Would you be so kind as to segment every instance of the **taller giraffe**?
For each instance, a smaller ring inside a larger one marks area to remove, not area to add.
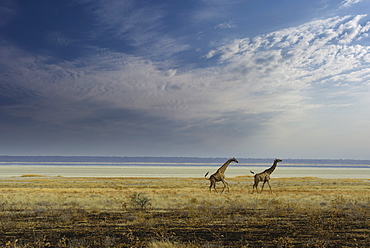
[[[269,183],[271,173],[275,170],[276,167],[278,162],[282,162],[283,161],[279,159],[275,159],[273,165],[269,168],[262,172],[254,175],[254,182],[252,194],[254,193],[254,190],[255,188],[258,194],[258,188],[257,188],[260,181],[263,181],[262,189],[261,189],[260,193],[262,193],[262,191],[266,182],[267,182],[268,185],[270,189],[271,194],[273,192]],[[251,171],[252,174],[255,174],[253,173],[255,172]]]
[[[224,174],[228,166],[231,162],[235,162],[238,163],[238,161],[237,159],[233,157],[224,163],[215,173],[211,175],[209,179],[210,181],[210,193],[212,188],[212,186],[217,193],[216,186],[216,182],[217,182],[221,181],[222,182],[224,186],[222,192],[224,192],[224,189],[227,187],[229,193],[229,188],[228,184],[225,180],[225,176]],[[208,174],[208,171],[207,173],[205,176],[209,175]]]

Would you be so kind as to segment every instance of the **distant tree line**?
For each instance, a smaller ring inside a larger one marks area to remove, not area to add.
[[[203,157],[160,157],[144,156],[142,157],[138,156],[134,157],[122,156],[0,156],[0,162],[94,162],[119,163],[126,162],[159,163],[222,163],[230,158],[214,157],[209,158]],[[370,165],[370,160],[339,159],[286,159],[282,158],[284,164],[312,164],[310,165],[319,164],[353,164]],[[238,158],[239,162],[240,163],[268,164],[272,162],[274,158]]]

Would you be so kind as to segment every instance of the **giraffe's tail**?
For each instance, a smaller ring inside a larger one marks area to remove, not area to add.
[[[205,175],[206,178],[209,173],[209,170]]]
[[[256,174],[254,172],[250,170],[251,173],[254,174]]]

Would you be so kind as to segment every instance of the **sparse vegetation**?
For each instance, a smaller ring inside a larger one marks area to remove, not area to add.
[[[133,193],[130,197],[130,201],[133,208],[135,209],[144,210],[148,209],[151,205],[151,199],[147,197],[144,193]]]
[[[187,178],[183,179],[171,178],[81,178],[49,177],[20,177],[2,179],[0,186],[0,247],[166,247],[170,248],[217,247],[367,247],[370,243],[370,180],[347,179],[283,178],[270,180],[274,188],[274,193],[251,194],[253,181],[253,177],[243,177],[229,178],[230,193],[209,193],[209,182],[203,179]]]

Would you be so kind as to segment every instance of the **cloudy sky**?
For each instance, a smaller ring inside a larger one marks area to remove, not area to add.
[[[1,0],[0,5],[0,155],[67,155],[249,157],[370,159],[370,0],[282,0],[278,1],[256,0],[73,0],[55,1]]]

